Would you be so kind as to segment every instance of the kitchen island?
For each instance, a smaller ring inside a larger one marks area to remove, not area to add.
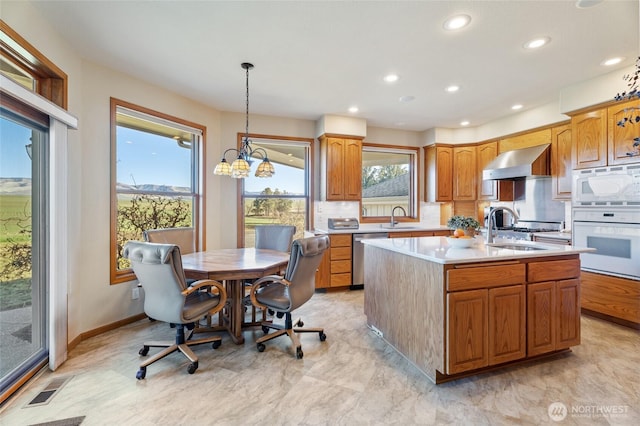
[[[470,248],[453,248],[444,236],[419,238],[380,239],[365,241],[365,311],[368,325],[435,383],[439,383],[520,362],[561,353],[580,343],[580,253],[591,249],[523,242],[488,245],[477,238]]]

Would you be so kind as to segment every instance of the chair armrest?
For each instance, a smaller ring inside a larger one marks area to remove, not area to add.
[[[260,303],[257,299],[255,295],[257,291],[260,288],[268,284],[275,284],[282,285],[286,287],[290,286],[291,282],[278,275],[270,275],[261,278],[254,282],[251,288],[250,293],[250,298],[253,305],[259,307],[263,309],[267,309],[268,307]]]
[[[203,288],[207,288],[215,287],[218,291],[221,298],[221,303],[224,304],[227,298],[226,290],[221,282],[213,280],[200,280],[195,282],[190,286],[181,292],[184,297],[199,290]]]

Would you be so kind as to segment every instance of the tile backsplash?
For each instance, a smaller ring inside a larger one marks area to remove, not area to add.
[[[314,204],[314,228],[319,229],[328,229],[328,218],[347,218],[351,217],[360,218],[358,202],[324,201],[316,201]],[[436,203],[420,203],[420,220],[421,224],[431,226],[438,226],[440,222],[440,204]]]

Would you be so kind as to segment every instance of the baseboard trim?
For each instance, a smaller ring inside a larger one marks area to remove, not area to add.
[[[635,329],[640,330],[640,323],[638,323],[619,318],[582,307],[580,312],[585,315],[591,316],[596,318],[611,322],[631,328]]]
[[[97,336],[106,332],[114,330],[122,326],[138,321],[147,317],[145,313],[141,313],[94,329],[82,333],[74,339],[67,344],[67,350],[69,351],[75,348],[78,344],[87,339]]]

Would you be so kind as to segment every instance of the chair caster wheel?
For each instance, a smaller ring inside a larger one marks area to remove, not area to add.
[[[187,370],[189,374],[194,374],[198,367],[198,362],[195,362],[189,365]]]
[[[257,350],[260,352],[264,352],[265,348],[265,345],[262,343],[258,343],[257,346]]]
[[[324,332],[320,332],[319,335],[320,342],[321,341],[325,341],[327,336],[326,335]]]
[[[265,326],[262,326],[262,330],[264,334],[268,334],[269,330],[269,327]]]
[[[282,312],[277,312],[276,315],[277,318],[280,319],[284,317],[284,313]]]
[[[136,374],[136,379],[141,380],[145,378],[146,374],[146,367],[141,367]]]
[[[144,356],[146,356],[147,355],[149,351],[149,347],[147,346],[143,346],[143,348],[139,350],[139,355]]]
[[[214,341],[212,344],[212,348],[214,349],[218,349],[221,345],[221,341],[217,340],[219,341]]]
[[[302,320],[299,320],[296,325],[298,327],[304,327],[304,324]]]
[[[296,350],[296,358],[298,359],[302,359],[303,357],[303,352],[301,348],[302,347],[297,347]]]

